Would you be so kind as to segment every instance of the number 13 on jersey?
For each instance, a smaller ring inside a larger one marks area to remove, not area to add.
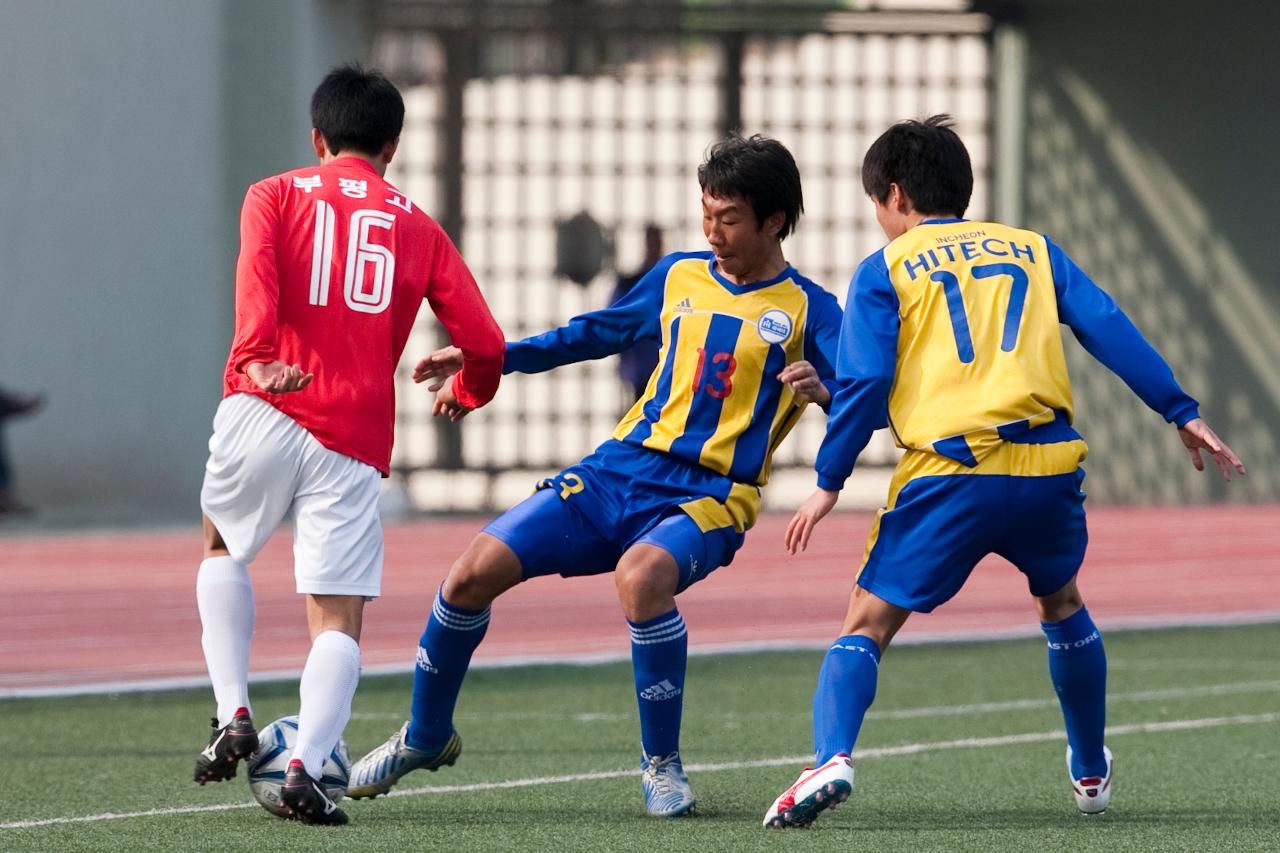
[[[736,370],[737,364],[736,358],[732,353],[720,352],[711,355],[709,367],[706,349],[700,346],[697,350],[699,357],[692,388],[694,395],[700,390],[704,377],[709,380],[705,385],[705,391],[714,398],[722,400],[728,397],[733,389],[732,376]]]

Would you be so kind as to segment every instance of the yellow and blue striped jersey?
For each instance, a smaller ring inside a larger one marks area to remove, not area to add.
[[[805,402],[776,377],[785,366],[803,359],[813,363],[821,379],[831,387],[842,313],[834,296],[789,267],[772,280],[737,286],[717,271],[712,252],[676,253],[665,257],[613,306],[573,318],[564,327],[508,345],[504,372],[537,373],[563,364],[616,354],[643,339],[660,342],[659,360],[644,393],[616,428],[614,439],[672,455],[707,468],[740,483],[763,485],[769,477],[771,456],[801,415]]]
[[[816,464],[822,488],[840,489],[875,426],[876,415],[885,415],[900,447],[932,454],[971,470],[990,454],[1034,427],[1057,423],[1052,430],[1038,431],[1038,442],[1080,440],[1072,428],[1073,400],[1058,324],[1066,323],[1091,354],[1126,381],[1148,405],[1179,426],[1196,416],[1197,403],[1182,391],[1166,363],[1120,310],[1059,248],[1041,234],[995,223],[952,219],[924,221],[863,262],[853,278],[841,335],[837,387],[827,434]],[[1045,474],[1034,461],[1005,473]],[[944,464],[933,471],[958,470]]]

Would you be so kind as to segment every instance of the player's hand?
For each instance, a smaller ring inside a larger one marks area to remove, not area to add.
[[[793,555],[799,550],[805,551],[811,535],[818,522],[835,506],[840,492],[818,488],[799,508],[789,524],[785,536],[785,544],[789,553]]]
[[[434,416],[447,416],[451,421],[457,423],[473,410],[458,402],[453,390],[453,376],[448,376],[440,381],[440,385],[432,411]]]
[[[420,361],[415,367],[412,377],[415,383],[421,383],[430,379],[439,380],[429,385],[427,390],[438,392],[445,386],[444,378],[460,371],[463,367],[464,359],[462,350],[458,347],[450,346],[435,351]]]
[[[1189,452],[1193,466],[1200,472],[1206,469],[1199,451],[1207,450],[1227,481],[1231,480],[1231,471],[1233,467],[1241,476],[1246,474],[1245,466],[1232,450],[1214,433],[1202,419],[1197,418],[1188,422],[1178,430],[1181,440]]]
[[[779,380],[790,386],[797,395],[802,397],[821,406],[826,406],[831,400],[831,393],[821,381],[815,367],[809,361],[801,360],[788,365],[776,376]]]
[[[314,373],[304,373],[300,365],[288,365],[278,359],[270,362],[256,362],[248,364],[244,371],[261,389],[271,394],[281,394],[299,391],[308,386],[314,378]]]

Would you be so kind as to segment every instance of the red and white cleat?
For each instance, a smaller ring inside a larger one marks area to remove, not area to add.
[[[1113,774],[1113,760],[1111,751],[1105,745],[1103,749],[1106,761],[1106,773],[1104,777],[1093,776],[1076,779],[1071,770],[1071,748],[1067,749],[1066,760],[1077,807],[1083,814],[1100,814],[1106,810],[1111,799]]]
[[[805,768],[795,783],[777,798],[766,814],[762,824],[767,828],[808,827],[821,812],[847,800],[853,791],[854,773],[849,754],[838,754],[817,769]]]

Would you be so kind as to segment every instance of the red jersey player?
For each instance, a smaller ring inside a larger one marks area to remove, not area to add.
[[[236,764],[257,748],[246,684],[255,606],[246,567],[289,511],[293,513],[296,590],[305,596],[312,646],[302,675],[297,740],[282,789],[281,800],[292,817],[311,823],[346,823],[346,818],[318,784],[324,763],[345,728],[359,673],[359,639],[364,601],[379,595],[384,547],[377,508],[379,478],[388,472],[393,435],[394,371],[424,297],[467,359],[463,370],[441,389],[436,408],[458,416],[491,400],[499,384],[505,341],[463,260],[441,228],[382,178],[398,144],[405,109],[400,94],[384,76],[355,67],[339,67],[326,76],[312,97],[313,144],[321,165],[273,176],[250,186],[243,207],[236,279],[236,323],[201,496],[206,552],[196,583],[203,647],[217,702],[213,736],[196,763],[196,782],[219,781],[235,776]]]

